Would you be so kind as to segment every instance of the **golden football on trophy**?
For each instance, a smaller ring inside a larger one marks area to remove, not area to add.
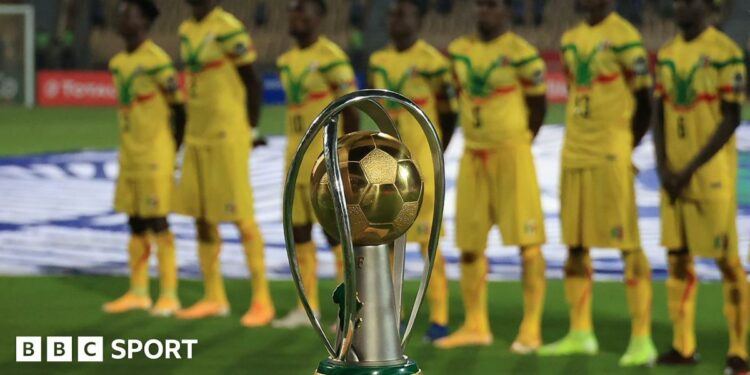
[[[353,245],[358,246],[378,245],[391,242],[406,232],[416,219],[423,199],[423,181],[421,175],[408,150],[399,140],[386,134],[364,131],[360,131],[347,134],[340,138],[338,144],[339,162],[352,233]],[[311,201],[319,222],[327,233],[335,238],[339,238],[333,200],[329,188],[329,178],[323,154],[321,154],[314,165],[311,178]]]

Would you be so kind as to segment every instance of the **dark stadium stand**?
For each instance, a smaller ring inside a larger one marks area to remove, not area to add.
[[[276,57],[290,46],[290,38],[278,38],[279,35],[286,35],[286,10],[287,2],[282,0],[265,1],[268,20],[266,24],[258,27],[254,25],[256,5],[264,1],[254,0],[223,0],[222,6],[233,13],[245,23],[251,31],[257,47],[260,52],[260,64],[265,67],[271,67]],[[548,1],[545,10],[545,23],[539,27],[531,25],[514,27],[516,31],[543,51],[556,51],[563,31],[580,20],[573,7],[574,0]],[[433,11],[426,16],[423,34],[428,41],[443,48],[456,36],[474,31],[473,10],[470,0],[463,0],[454,5],[452,13],[446,15]],[[154,27],[152,35],[154,40],[165,48],[173,57],[177,57],[179,46],[176,31],[180,22],[189,16],[188,7],[177,0],[160,0],[163,14]],[[105,0],[105,27],[96,29],[91,33],[92,66],[103,67],[111,56],[122,48],[121,42],[110,26],[116,14],[116,0]],[[349,8],[352,0],[329,0],[329,14],[324,29],[329,38],[346,47],[350,38]],[[653,7],[646,7],[643,16],[643,24],[641,28],[648,50],[655,50],[676,31],[672,22],[665,22]]]

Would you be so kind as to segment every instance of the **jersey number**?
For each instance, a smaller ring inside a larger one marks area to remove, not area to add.
[[[478,106],[473,108],[473,112],[475,120],[474,127],[477,128],[481,128],[482,126],[480,115],[480,106],[479,108]]]
[[[577,96],[575,101],[576,113],[580,116],[586,118],[590,117],[590,97],[587,95],[580,95],[582,96]]]
[[[684,139],[686,137],[686,133],[685,120],[683,116],[679,116],[677,120],[677,130],[678,136],[680,139]]]
[[[131,128],[131,122],[129,114],[126,114],[124,117],[122,132],[129,132]]]
[[[303,131],[302,117],[299,115],[295,115],[292,122],[293,130],[296,133],[302,133]]]
[[[194,77],[191,81],[189,92],[190,92],[190,96],[191,98],[195,98],[197,95],[197,85],[196,80]]]

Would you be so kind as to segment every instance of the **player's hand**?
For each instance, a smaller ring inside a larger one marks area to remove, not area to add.
[[[659,174],[661,184],[668,196],[671,204],[674,204],[679,195],[679,189],[677,189],[677,175],[668,170],[662,170]]]
[[[673,178],[674,190],[678,196],[681,192],[689,183],[693,174],[692,171],[688,169],[675,174]]]
[[[253,147],[266,146],[267,144],[267,139],[263,136],[254,128],[252,131],[252,143]]]

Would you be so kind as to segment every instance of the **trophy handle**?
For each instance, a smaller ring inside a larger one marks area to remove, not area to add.
[[[292,219],[293,205],[297,179],[304,156],[318,132],[322,124],[313,123],[303,138],[298,147],[294,157],[289,167],[283,195],[283,225],[285,242],[291,275],[297,290],[300,300],[305,311],[315,330],[322,340],[327,351],[331,357],[336,357],[336,351],[325,333],[319,320],[316,316],[307,298],[301,278],[294,241],[294,236]],[[333,122],[335,127],[336,117],[327,121]]]
[[[444,203],[445,185],[442,150],[436,130],[424,112],[414,102],[402,95],[391,91],[370,89],[359,91],[345,95],[331,102],[315,119],[305,134],[290,165],[284,190],[283,211],[284,234],[291,274],[296,286],[302,304],[315,330],[321,338],[330,357],[341,362],[350,352],[354,327],[352,321],[356,307],[355,275],[354,252],[342,178],[339,167],[338,146],[338,116],[345,107],[353,106],[368,115],[376,124],[381,131],[400,140],[401,138],[390,117],[376,99],[387,99],[397,103],[409,111],[417,120],[426,136],[432,156],[435,175],[435,198],[432,225],[428,248],[428,254],[419,288],[401,344],[402,348],[406,345],[428,286],[438,244]],[[304,156],[321,128],[324,128],[324,157],[329,176],[329,188],[332,195],[343,253],[345,286],[344,316],[341,329],[337,332],[336,345],[332,345],[309,304],[301,279],[293,238],[292,210],[296,183]],[[393,277],[394,291],[397,297],[397,309],[396,314],[400,316],[406,236],[401,236],[395,243],[395,266],[400,272]]]

